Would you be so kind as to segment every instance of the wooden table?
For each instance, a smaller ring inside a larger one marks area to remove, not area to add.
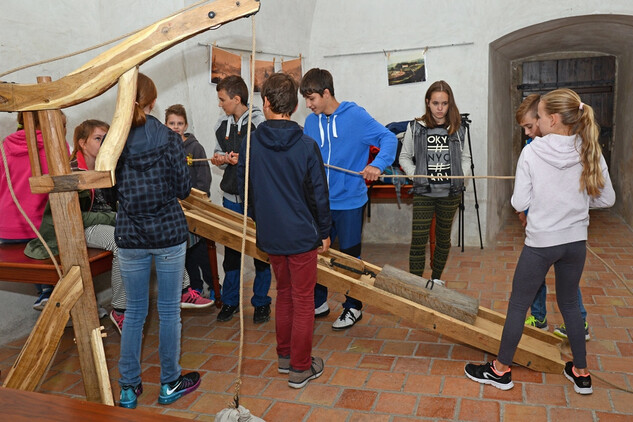
[[[55,395],[30,392],[0,387],[0,419],[15,422],[52,421],[66,422],[71,421],[88,421],[93,422],[104,421],[111,422],[124,421],[153,422],[172,422],[185,421],[185,419],[155,413],[140,409],[127,409]]]

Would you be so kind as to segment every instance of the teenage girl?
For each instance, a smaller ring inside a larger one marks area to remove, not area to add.
[[[528,210],[525,243],[515,271],[511,296],[497,360],[482,365],[466,364],[465,371],[467,377],[479,383],[490,384],[502,390],[513,388],[510,365],[523,331],[523,324],[527,311],[550,267],[554,265],[557,302],[565,323],[574,361],[566,363],[564,374],[574,385],[574,390],[580,394],[592,394],[591,378],[587,368],[584,326],[578,303],[578,286],[584,267],[590,207],[611,207],[615,201],[615,195],[598,140],[599,130],[592,107],[583,103],[574,91],[567,89],[558,89],[543,96],[538,105],[538,124],[542,137],[537,137],[522,151],[517,166],[515,185],[511,202],[516,211]]]
[[[447,260],[451,244],[450,238],[453,219],[461,199],[461,194],[465,187],[464,179],[449,179],[442,176],[463,176],[465,168],[469,167],[470,155],[465,146],[464,128],[461,124],[461,117],[450,86],[443,80],[432,83],[425,94],[425,114],[410,123],[404,136],[402,149],[399,158],[400,164],[407,175],[429,175],[433,178],[414,178],[414,185],[412,237],[408,270],[413,274],[422,276],[425,265],[425,251],[432,219],[436,215],[436,244],[432,262],[432,280],[444,284],[440,279]]]

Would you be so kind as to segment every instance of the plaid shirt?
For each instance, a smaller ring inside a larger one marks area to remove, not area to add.
[[[188,225],[177,198],[184,199],[189,195],[191,188],[191,181],[182,142],[177,134],[169,129],[152,116],[148,115],[146,125],[132,128],[116,169],[117,191],[119,203],[115,233],[115,241],[120,248],[139,249],[156,249],[177,245],[187,240]]]

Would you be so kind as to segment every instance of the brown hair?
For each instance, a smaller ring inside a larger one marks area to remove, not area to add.
[[[274,73],[263,83],[261,94],[262,99],[267,98],[270,104],[270,109],[277,114],[289,116],[294,112],[298,104],[297,91],[297,86],[293,78],[289,75],[285,73]]]
[[[80,139],[87,140],[96,128],[102,128],[107,132],[110,126],[106,123],[99,120],[90,119],[84,121],[75,128],[73,138],[73,150],[71,155],[70,160],[74,160],[76,158],[77,152],[81,150],[83,153],[83,150],[79,143]]]
[[[600,164],[602,152],[599,142],[599,126],[595,120],[593,108],[583,103],[577,93],[567,88],[553,90],[542,96],[541,100],[547,113],[560,115],[562,124],[568,127],[571,133],[579,136],[582,140],[580,151],[581,163],[583,168],[580,180],[580,190],[586,190],[588,194],[593,197],[598,196],[605,183]]]
[[[165,123],[167,123],[168,117],[173,114],[181,117],[184,119],[185,125],[188,125],[186,111],[183,105],[179,104],[174,104],[166,109],[165,114]]]
[[[332,97],[334,97],[334,91],[333,78],[330,72],[324,69],[317,68],[313,68],[306,73],[301,80],[300,87],[300,91],[303,97],[306,97],[314,93],[316,93],[322,96],[326,88]]]
[[[540,100],[541,96],[538,94],[530,94],[524,99],[518,108],[515,114],[516,121],[520,126],[522,120],[528,113],[532,114],[534,118],[538,118],[538,104]]]
[[[231,75],[224,78],[219,81],[216,87],[216,91],[219,92],[224,89],[231,100],[236,96],[239,96],[242,104],[246,106],[248,105],[248,89],[243,79],[239,76]]]
[[[147,106],[151,105],[157,97],[157,92],[155,84],[150,78],[140,72],[138,75],[137,90],[134,110],[133,112],[132,127],[136,127],[144,125],[146,121],[146,116],[144,110]]]
[[[423,121],[428,128],[433,128],[438,126],[433,117],[430,109],[427,104],[430,100],[433,93],[438,92],[445,92],[448,96],[449,99],[448,112],[446,116],[446,124],[449,135],[456,133],[461,124],[461,118],[458,107],[455,102],[452,90],[449,84],[442,80],[431,83],[425,95],[425,114],[418,119]]]

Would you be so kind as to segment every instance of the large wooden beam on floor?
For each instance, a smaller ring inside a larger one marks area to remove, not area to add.
[[[356,297],[367,303],[385,310],[404,319],[414,322],[452,340],[495,354],[498,352],[505,316],[501,314],[479,306],[473,323],[465,322],[423,305],[376,287],[376,278],[371,274],[379,274],[383,269],[368,262],[359,260],[331,249],[328,254],[319,256],[318,271],[319,282],[338,292]],[[191,231],[199,235],[237,250],[241,249],[242,233],[242,216],[229,210],[201,199],[195,194],[181,202]],[[525,327],[523,337],[517,349],[514,360],[518,364],[539,371],[554,373],[561,373],[564,368],[564,362],[561,358],[561,339],[549,333],[530,327]],[[267,261],[267,255],[255,246],[255,224],[249,220],[246,236],[246,254]],[[348,270],[332,264],[333,257],[354,270],[351,275]],[[358,268],[362,269],[363,274],[358,274]]]
[[[71,309],[83,293],[80,268],[74,265],[61,280],[53,291],[47,304],[44,308],[20,353],[10,370],[3,385],[5,387],[33,391],[41,384],[50,366],[69,318]]]

